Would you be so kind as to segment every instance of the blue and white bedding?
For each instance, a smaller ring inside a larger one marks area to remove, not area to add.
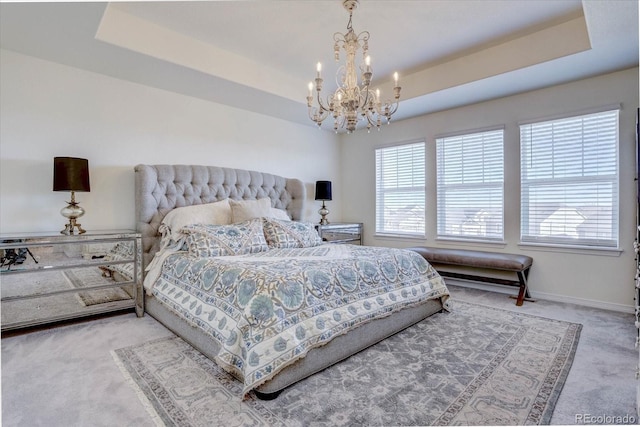
[[[275,247],[268,238],[269,249],[231,255],[200,257],[181,250],[165,257],[160,274],[148,291],[176,313],[211,336],[221,346],[215,362],[243,382],[245,394],[274,376],[285,367],[304,357],[309,351],[371,320],[387,316],[403,308],[416,305],[431,299],[439,298],[447,309],[448,290],[439,274],[417,253],[400,249],[328,244],[296,248],[287,243]]]

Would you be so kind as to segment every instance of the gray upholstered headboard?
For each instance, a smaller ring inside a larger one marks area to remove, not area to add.
[[[267,197],[271,199],[273,207],[285,210],[293,220],[302,220],[306,195],[305,185],[302,181],[259,172],[210,166],[184,165],[137,165],[135,169],[136,205],[136,228],[142,235],[143,262],[146,267],[159,248],[160,235],[157,230],[163,218],[173,208],[213,202],[229,198],[238,200],[257,199]]]

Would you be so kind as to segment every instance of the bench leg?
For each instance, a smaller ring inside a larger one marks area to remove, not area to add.
[[[529,270],[528,269],[522,272],[517,272],[518,277],[520,284],[519,292],[516,303],[516,306],[522,306],[525,298],[530,298],[529,292],[527,288],[527,284],[528,274]]]

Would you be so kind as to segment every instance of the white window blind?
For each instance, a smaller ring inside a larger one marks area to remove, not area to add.
[[[425,142],[420,142],[376,149],[376,233],[425,236]]]
[[[436,138],[437,154],[437,221],[438,237],[480,240],[503,240],[504,236],[503,230],[504,156],[503,129],[440,138]]]
[[[609,111],[556,120],[527,124],[520,126],[521,152],[521,242],[584,246],[618,247],[618,110]]]

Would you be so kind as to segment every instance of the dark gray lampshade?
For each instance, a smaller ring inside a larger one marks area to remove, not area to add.
[[[53,186],[53,191],[69,191],[88,192],[90,191],[89,168],[87,159],[68,157],[54,157],[54,163]]]
[[[315,200],[332,200],[332,190],[331,181],[316,181]]]

